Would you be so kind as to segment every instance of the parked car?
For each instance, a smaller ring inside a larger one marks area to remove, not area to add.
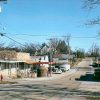
[[[100,69],[95,69],[94,76],[96,79],[100,80]]]
[[[64,71],[66,71],[70,70],[70,64],[63,64],[61,66],[60,64],[60,68]]]
[[[64,67],[62,67],[60,68],[62,72],[66,72],[66,68]]]
[[[61,74],[62,72],[62,70],[57,68],[55,68],[51,71],[53,71],[53,73],[57,74]]]

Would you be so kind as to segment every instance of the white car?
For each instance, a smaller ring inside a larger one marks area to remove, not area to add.
[[[63,64],[60,66],[62,70],[66,71],[70,70],[70,64]]]

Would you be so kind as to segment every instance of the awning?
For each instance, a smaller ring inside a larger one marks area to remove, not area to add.
[[[42,64],[50,64],[48,65],[52,64],[55,64],[55,62],[38,62],[26,61],[27,64],[33,64],[31,65]]]
[[[4,60],[0,60],[1,63],[17,63],[26,62],[24,61],[12,61]]]

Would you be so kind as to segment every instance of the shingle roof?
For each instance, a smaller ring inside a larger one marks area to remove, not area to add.
[[[64,54],[56,54],[52,56],[54,57],[52,58],[58,58],[67,59],[71,59],[75,56],[74,55]]]

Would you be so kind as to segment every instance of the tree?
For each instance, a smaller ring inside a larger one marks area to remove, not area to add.
[[[100,0],[84,0],[84,4],[83,8],[86,8],[90,10],[95,8],[96,7],[100,5]]]
[[[70,36],[70,34],[66,36],[64,36],[64,40],[66,44],[68,47],[68,53],[71,54],[70,41],[71,34]]]
[[[68,35],[69,36],[64,36],[64,38],[62,40],[57,38],[53,38],[49,39],[49,47],[53,49],[53,54],[60,53],[70,54],[71,50],[70,45],[69,41],[70,43],[70,36]]]
[[[21,51],[21,49],[14,43],[16,42],[10,42],[5,48],[5,50],[13,50],[17,52]]]
[[[84,0],[83,8],[90,10],[95,9],[95,8],[100,6],[100,0]],[[97,17],[93,19],[88,21],[87,23],[86,21],[86,25],[100,25],[100,15],[97,16]]]
[[[100,47],[98,45],[94,44],[93,43],[89,51],[90,54],[89,55],[93,57],[97,57],[100,56]]]
[[[50,39],[49,40],[49,47],[53,48],[54,52],[55,55],[57,48],[59,42],[58,38],[52,38]]]
[[[4,42],[0,42],[0,50],[3,50],[4,49],[4,45],[5,43]]]
[[[38,54],[42,55],[46,55],[48,52],[49,46],[45,43],[43,43],[40,47],[39,51],[38,49]]]
[[[57,48],[58,53],[64,53],[62,54],[66,53],[65,54],[69,52],[68,46],[66,44],[64,40],[59,40],[59,42]]]
[[[25,45],[26,46],[22,47],[22,51],[25,52],[32,54],[30,55],[35,54],[36,50],[36,48],[35,44],[31,43],[25,43]]]
[[[84,49],[80,49],[80,48],[76,50],[75,54],[77,58],[84,58],[85,57],[85,53]]]

